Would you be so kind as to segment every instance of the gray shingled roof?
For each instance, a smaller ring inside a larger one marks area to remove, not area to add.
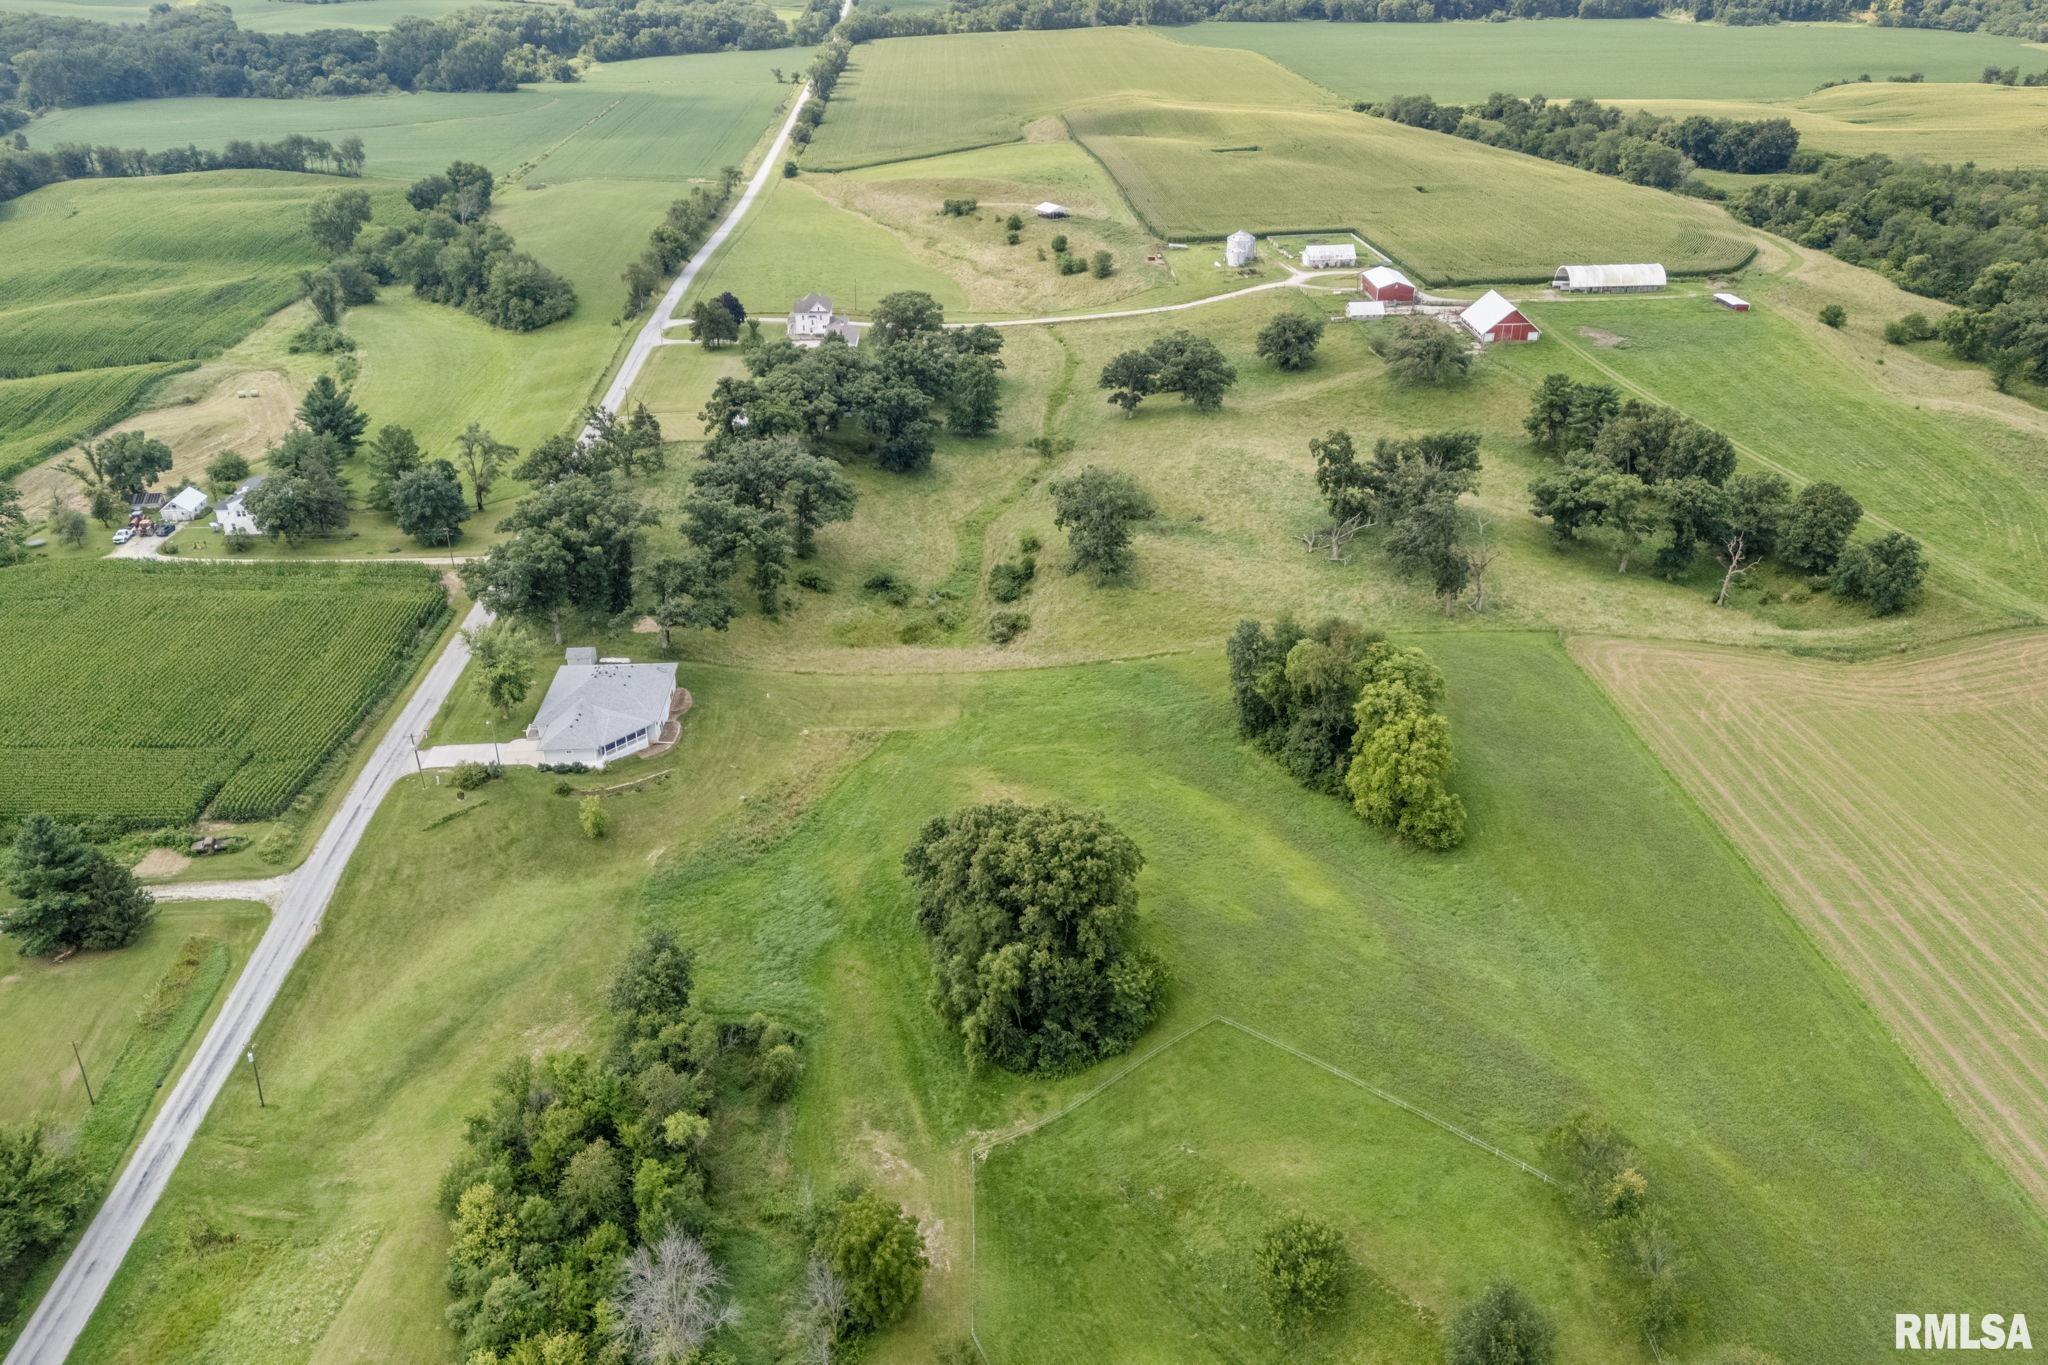
[[[820,293],[810,293],[797,300],[791,307],[791,313],[817,312],[832,313],[832,302],[828,297]]]
[[[538,712],[533,728],[543,751],[595,749],[646,726],[666,721],[678,665],[671,663],[567,664],[558,669]]]

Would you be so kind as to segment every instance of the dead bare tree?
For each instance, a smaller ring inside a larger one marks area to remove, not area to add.
[[[1717,553],[1716,557],[1724,566],[1725,571],[1716,600],[1716,607],[1723,605],[1735,578],[1748,572],[1754,565],[1746,556],[1745,533],[1737,530]]]
[[[790,1313],[788,1321],[790,1334],[797,1346],[800,1358],[808,1365],[833,1365],[838,1329],[846,1308],[845,1288],[842,1280],[822,1258],[814,1257],[807,1262],[804,1283],[797,1303]]]
[[[1470,605],[1475,614],[1484,614],[1486,596],[1486,573],[1498,555],[1498,548],[1491,536],[1491,522],[1483,512],[1474,510],[1474,536],[1464,549],[1474,596]]]
[[[716,1332],[736,1320],[739,1310],[724,1296],[724,1276],[700,1243],[687,1236],[671,1232],[653,1246],[636,1248],[624,1263],[622,1287],[613,1303],[611,1330],[634,1360],[649,1365],[692,1358]]]
[[[1362,515],[1352,515],[1330,526],[1318,529],[1303,537],[1304,544],[1310,553],[1327,548],[1332,562],[1343,562],[1347,560],[1346,548],[1351,540],[1371,523]]]

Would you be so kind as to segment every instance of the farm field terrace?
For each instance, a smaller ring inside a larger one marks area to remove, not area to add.
[[[181,363],[208,357],[235,343],[298,294],[297,272],[319,261],[304,224],[316,197],[354,183],[327,176],[238,171],[135,179],[74,181],[48,187],[0,206],[0,245],[11,265],[0,277],[0,419],[0,475],[16,472],[74,434],[95,429],[123,413]],[[394,189],[380,192],[380,213],[403,207]]]
[[[1827,81],[1923,73],[1928,82],[1974,82],[1986,65],[2041,69],[2048,51],[2015,38],[1863,24],[1787,23],[1753,27],[1660,20],[1533,20],[1418,23],[1208,22],[1163,30],[1178,42],[1256,52],[1347,99],[1382,99],[1401,94],[1428,94],[1450,102],[1474,102],[1494,93],[1634,101],[1663,99],[1758,100],[1802,97]]]
[[[0,613],[8,622],[0,647],[0,819],[38,812],[134,825],[183,823],[207,809],[224,819],[259,819],[279,812],[409,671],[420,647],[437,633],[448,612],[445,591],[431,572],[417,567],[356,566],[312,571],[284,568],[86,562],[24,565],[0,575]]]
[[[2048,89],[1981,84],[1930,84],[1857,83],[1835,87],[1796,99],[1751,102],[1710,99],[1623,100],[1624,105],[1682,119],[1693,115],[1744,120],[1786,118],[1800,130],[1801,146],[1849,155],[1881,153],[1897,157],[1918,157],[1934,163],[1973,163],[1988,167],[2036,167],[2048,165]]]
[[[194,97],[123,102],[56,111],[32,122],[26,130],[34,148],[73,142],[154,148],[190,144],[213,149],[234,138],[275,138],[292,133],[331,140],[355,134],[365,140],[367,176],[408,180],[439,171],[456,158],[480,162],[502,176],[541,181],[610,178],[680,182],[715,175],[722,165],[742,162],[791,90],[772,81],[772,67],[797,71],[809,57],[803,49],[650,58],[596,66],[576,83],[525,86],[510,93],[422,93],[336,98],[267,100]],[[376,0],[353,0],[348,4],[288,6],[294,9],[344,9]]]
[[[2038,1202],[2048,1200],[2048,1040],[2035,1025],[2048,1008],[2048,954],[2039,931],[2039,887],[2048,881],[2048,854],[2039,838],[2039,775],[2048,761],[2048,635],[1992,636],[1929,654],[1850,666],[1645,642],[1577,641],[1573,652],[1608,690],[1659,756],[1723,827],[1986,1143]]]

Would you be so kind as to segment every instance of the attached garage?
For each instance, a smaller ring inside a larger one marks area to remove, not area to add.
[[[1495,291],[1489,291],[1459,315],[1458,322],[1484,343],[1507,342],[1532,342],[1540,339],[1540,330],[1508,300]]]
[[[1366,299],[1384,302],[1413,302],[1417,292],[1413,283],[1400,271],[1389,266],[1379,265],[1365,270],[1361,276],[1361,291]]]

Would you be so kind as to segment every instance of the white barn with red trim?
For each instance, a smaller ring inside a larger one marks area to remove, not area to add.
[[[1413,302],[1416,297],[1416,286],[1400,271],[1388,265],[1376,265],[1361,273],[1361,291],[1366,299],[1384,302]]]
[[[1532,342],[1540,339],[1540,330],[1508,300],[1496,291],[1490,290],[1458,315],[1458,322],[1484,343],[1507,342]]]

